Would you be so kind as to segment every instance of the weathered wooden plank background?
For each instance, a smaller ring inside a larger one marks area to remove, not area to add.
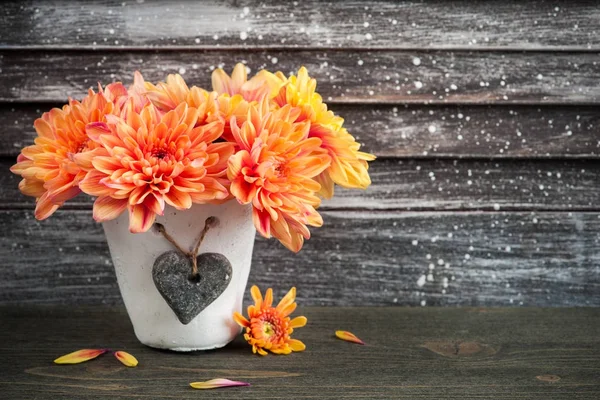
[[[8,171],[21,147],[30,143],[35,135],[31,123],[41,112],[64,103],[68,96],[79,97],[98,81],[130,80],[136,68],[149,80],[161,80],[168,73],[180,73],[191,83],[209,86],[211,70],[220,66],[229,69],[240,60],[254,71],[264,67],[289,72],[304,64],[318,80],[320,92],[368,150],[380,156],[371,166],[373,186],[365,192],[339,190],[336,197],[322,206],[325,224],[296,256],[272,240],[257,239],[250,282],[282,290],[297,284],[302,305],[527,305],[531,306],[600,305],[600,31],[600,6],[590,1],[473,2],[409,1],[300,1],[296,2],[262,1],[108,1],[84,2],[30,0],[4,2],[0,15],[0,146],[0,303],[121,303],[102,228],[91,220],[90,199],[80,196],[46,222],[33,220],[33,201],[18,194],[18,179]]]

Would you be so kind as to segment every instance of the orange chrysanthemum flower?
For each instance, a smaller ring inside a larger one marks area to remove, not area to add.
[[[93,168],[80,184],[81,189],[88,194],[98,197],[94,204],[94,218],[100,222],[116,218],[127,208],[129,212],[130,232],[146,232],[152,225],[157,214],[162,215],[166,203],[180,210],[189,209],[193,203],[204,203],[222,200],[228,197],[226,174],[227,161],[233,152],[233,145],[227,142],[213,143],[221,135],[222,125],[219,120],[206,125],[197,126],[200,110],[182,103],[174,109],[161,116],[152,105],[145,107],[139,115],[130,109],[126,120],[116,117],[110,118],[107,124],[97,123],[88,132],[92,140],[101,145],[104,153],[92,160]]]
[[[249,103],[239,94],[231,96],[227,93],[223,94],[219,94],[215,91],[209,92],[194,86],[189,88],[182,77],[177,74],[168,76],[165,82],[161,82],[156,85],[146,82],[145,85],[146,92],[145,93],[152,103],[156,107],[162,112],[166,112],[172,110],[182,103],[200,110],[197,126],[220,120],[223,125],[223,131],[221,139],[230,142],[234,142],[229,124],[232,116],[235,116],[240,125],[245,119],[248,111]]]
[[[279,90],[279,86],[272,86],[281,83],[277,78],[273,79],[273,75],[263,70],[248,81],[247,76],[246,65],[239,63],[234,67],[231,77],[227,75],[225,71],[220,68],[212,72],[212,79],[213,89],[218,95],[218,102],[220,115],[224,122],[224,128],[223,139],[228,141],[235,142],[231,132],[230,123],[232,117],[236,117],[236,121],[239,127],[245,122],[250,104],[256,104],[266,98],[271,98],[275,96]]]
[[[301,316],[290,319],[289,315],[296,309],[295,299],[297,290],[293,287],[282,299],[276,307],[272,307],[273,297],[272,289],[267,289],[264,300],[258,287],[253,285],[250,292],[256,304],[248,307],[248,319],[235,311],[234,316],[235,321],[246,330],[244,337],[252,347],[253,352],[264,356],[269,351],[275,354],[288,354],[305,350],[305,345],[300,341],[290,337],[294,329],[305,326],[307,322],[306,317]]]
[[[217,100],[220,117],[224,124],[222,139],[231,142],[235,144],[235,139],[232,133],[230,124],[233,116],[239,127],[245,122],[247,117],[249,108],[251,103],[247,101],[239,94],[232,96],[226,94],[222,94],[218,96]],[[252,103],[256,105],[256,102]]]
[[[85,128],[90,124],[106,121],[107,115],[120,113],[120,104],[133,95],[135,84],[128,90],[120,83],[114,83],[96,93],[90,89],[87,96],[80,102],[72,99],[61,109],[56,108],[42,115],[34,124],[38,135],[33,144],[23,149],[11,171],[24,177],[19,186],[22,193],[36,198],[35,218],[42,220],[53,214],[64,202],[76,196],[81,192],[78,185],[92,167],[91,159],[99,154],[99,145],[89,139]],[[139,83],[141,76],[136,74]],[[141,97],[137,96],[136,99],[141,102]]]
[[[254,225],[264,237],[277,237],[291,251],[298,252],[310,235],[309,226],[320,227],[323,222],[316,210],[323,197],[332,197],[334,184],[350,188],[366,188],[370,183],[367,161],[373,160],[375,156],[360,151],[360,146],[343,127],[343,119],[333,114],[316,91],[316,83],[303,68],[289,78],[263,70],[249,79],[245,65],[237,63],[230,77],[221,68],[212,73],[213,92],[193,86],[189,87],[180,75],[168,75],[165,81],[154,84],[145,81],[139,72],[135,72],[133,84],[128,88],[119,83],[109,85],[95,93],[91,90],[81,102],[69,100],[69,104],[44,114],[34,124],[38,134],[34,145],[24,148],[11,170],[23,178],[19,185],[23,193],[37,198],[35,217],[44,220],[65,202],[82,191],[97,198],[94,204],[94,218],[100,222],[115,218],[128,208],[131,232],[145,232],[167,204],[181,210],[189,208],[192,203],[221,202],[233,196],[242,204],[252,204]]]
[[[317,138],[308,138],[309,123],[295,123],[298,113],[289,106],[270,112],[266,100],[259,104],[250,106],[246,121],[239,128],[234,117],[230,123],[232,132],[239,149],[229,160],[227,174],[231,182],[230,191],[242,205],[252,203],[254,224],[259,232],[266,237],[275,236],[289,249],[295,252],[300,250],[305,239],[311,237],[307,225],[318,227],[322,225],[322,219],[315,209],[320,203],[320,198],[314,194],[320,189],[320,185],[313,179],[329,166],[330,158],[321,147],[321,141]]]
[[[297,76],[291,75],[288,79],[280,72],[272,76],[278,78],[281,83],[278,94],[273,98],[273,102],[280,107],[290,105],[300,110],[298,121],[309,121],[311,125],[309,135],[321,139],[323,148],[326,149],[332,160],[330,167],[316,179],[322,186],[320,193],[323,197],[332,198],[334,190],[334,183],[347,188],[357,188],[366,189],[371,183],[368,173],[368,161],[375,160],[374,155],[359,151],[360,145],[342,126],[344,120],[328,109],[322,98],[316,91],[316,80],[309,77],[307,69],[303,67],[298,70]],[[271,88],[277,87],[273,83],[273,78],[268,79],[264,78],[265,82],[270,82]]]
[[[220,95],[225,94],[229,96],[241,95],[247,102],[256,102],[260,101],[265,97],[271,98],[277,94],[281,82],[271,74],[264,70],[261,71],[249,80],[247,78],[247,67],[239,62],[234,68],[231,77],[221,68],[215,70],[212,74],[212,82],[213,90]]]
[[[167,76],[166,82],[161,82],[156,85],[148,82],[144,82],[145,94],[152,103],[159,111],[164,113],[173,110],[183,103],[198,110],[198,118],[196,122],[196,126],[214,122],[220,118],[217,102],[217,93],[204,90],[195,86],[189,88],[184,79],[178,74],[172,74]]]

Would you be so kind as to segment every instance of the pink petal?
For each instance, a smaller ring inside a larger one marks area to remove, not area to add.
[[[60,357],[54,360],[54,363],[59,364],[76,364],[84,362],[95,358],[108,351],[105,349],[83,349],[68,354]]]
[[[196,382],[190,383],[190,386],[195,389],[213,389],[225,387],[249,386],[251,384],[244,382],[236,381],[232,381],[227,379],[220,378],[218,379],[213,379],[208,381],[202,382]]]
[[[128,367],[136,367],[138,364],[138,360],[132,355],[124,351],[118,351],[114,352],[115,357],[123,364]]]
[[[336,337],[343,340],[355,343],[362,345],[366,345],[363,341],[353,334],[351,332],[339,330],[335,332]]]

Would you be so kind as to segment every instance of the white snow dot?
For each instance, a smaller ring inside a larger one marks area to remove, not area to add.
[[[426,282],[426,275],[421,275],[417,281],[417,285],[420,287],[424,286]]]
[[[373,38],[371,33],[367,33],[366,35],[365,33],[365,37],[367,40],[371,40]]]
[[[416,81],[415,80],[414,85],[416,88],[417,89],[421,89],[423,86],[422,82],[418,81]]]
[[[186,73],[186,69],[184,67],[180,67],[178,71],[180,75],[182,75]]]
[[[419,57],[415,57],[412,60],[412,62],[415,66],[419,66],[421,63],[421,59]]]
[[[431,133],[435,133],[437,128],[436,127],[435,125],[431,125],[428,127],[428,131]]]
[[[247,32],[243,31],[241,32],[240,33],[240,38],[241,40],[245,40],[249,37],[248,36]]]

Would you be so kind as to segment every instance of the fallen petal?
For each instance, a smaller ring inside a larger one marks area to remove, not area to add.
[[[84,362],[93,359],[106,352],[106,349],[83,349],[65,355],[58,358],[54,360],[54,363],[59,364],[76,364]]]
[[[208,381],[202,382],[196,382],[190,383],[190,386],[195,389],[212,389],[226,387],[249,386],[251,385],[249,383],[237,381],[233,381],[226,379],[218,378],[220,379],[213,379]]]
[[[351,332],[339,330],[335,332],[336,337],[343,340],[363,345],[365,344],[364,342],[353,334]]]
[[[117,359],[123,364],[128,367],[136,367],[138,364],[138,360],[132,355],[124,351],[116,351],[114,354]]]

